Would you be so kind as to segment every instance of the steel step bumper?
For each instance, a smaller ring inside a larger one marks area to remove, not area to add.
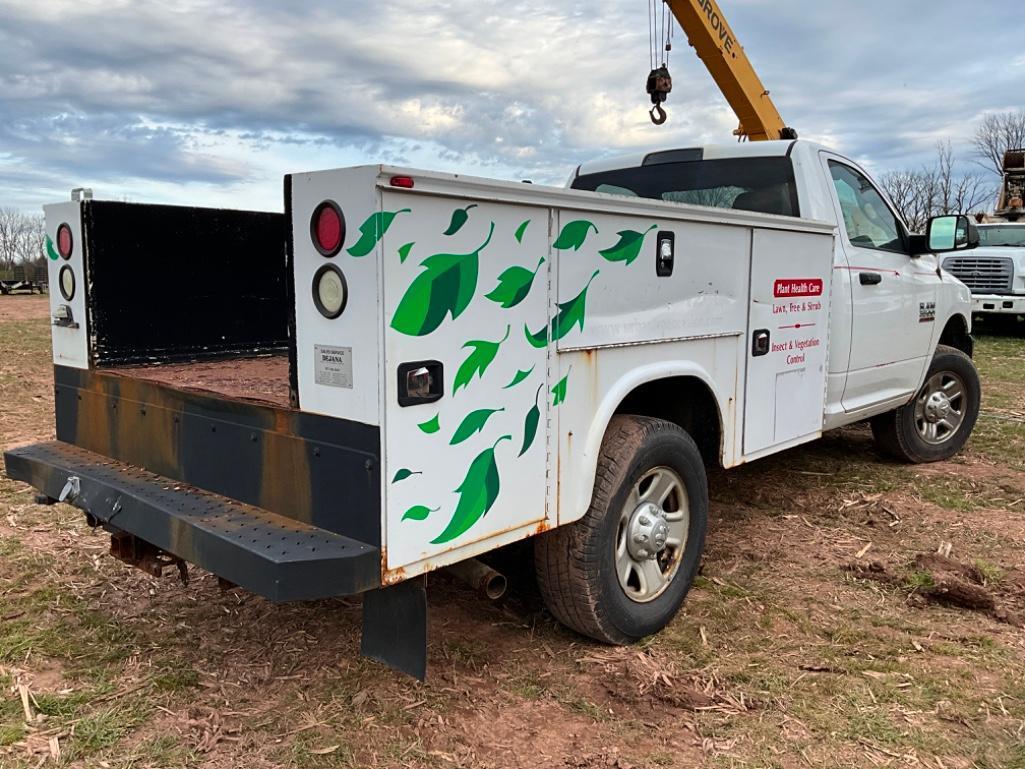
[[[377,547],[143,470],[60,441],[52,441],[8,450],[4,455],[8,477],[29,483],[44,495],[58,500],[68,486],[67,502],[79,507],[107,529],[126,532],[170,554],[209,571],[241,587],[277,602],[316,599],[358,593],[380,587],[380,552]]]

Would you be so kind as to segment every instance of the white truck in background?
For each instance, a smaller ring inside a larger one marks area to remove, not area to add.
[[[1010,149],[1003,155],[1003,176],[993,215],[982,217],[978,228],[981,247],[968,254],[947,256],[943,262],[944,269],[957,277],[970,288],[973,298],[973,313],[977,315],[1014,316],[1025,314],[1025,215],[1025,149]]]
[[[990,222],[978,224],[980,246],[967,253],[946,256],[943,260],[943,268],[964,283],[972,292],[972,310],[975,315],[997,315],[1012,316],[1025,315],[1025,222]]]
[[[971,359],[971,296],[964,285],[939,268],[936,253],[973,248],[975,227],[964,217],[937,217],[925,237],[910,234],[869,175],[848,158],[804,140],[663,151],[585,164],[562,189],[379,166],[294,174],[285,178],[285,215],[82,201],[47,206],[58,440],[6,452],[7,473],[40,489],[42,500],[74,503],[112,535],[112,552],[151,571],[190,562],[275,601],[364,593],[363,652],[421,677],[426,669],[425,574],[532,536],[540,588],[552,613],[567,626],[606,643],[628,643],[658,631],[674,617],[692,584],[704,545],[708,510],[706,463],[733,467],[818,438],[826,430],[869,419],[881,450],[906,462],[948,459],[966,443],[979,413],[980,383]],[[166,276],[171,263],[175,274],[203,273],[208,296],[185,297]]]

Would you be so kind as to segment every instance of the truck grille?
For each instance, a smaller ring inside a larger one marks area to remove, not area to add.
[[[973,292],[1007,292],[1011,290],[1013,271],[1013,263],[1009,257],[991,257],[953,256],[944,260],[942,267],[960,280]]]

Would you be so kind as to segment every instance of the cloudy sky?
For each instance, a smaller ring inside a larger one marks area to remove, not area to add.
[[[735,119],[680,32],[670,62],[674,78],[667,125],[650,125],[643,86],[648,69],[647,0],[589,0],[583,3],[533,0],[410,0],[277,2],[242,0],[0,0],[0,205],[35,210],[44,202],[64,199],[72,186],[92,186],[100,198],[280,209],[283,173],[381,161],[497,177],[559,183],[583,159],[637,149],[730,141]],[[1019,4],[1010,0],[977,0],[972,4],[929,0],[721,0],[724,9],[787,122],[806,137],[826,142],[879,171],[926,162],[937,140],[949,139],[967,163],[974,124],[985,112],[1021,108],[1025,102],[1025,57]]]

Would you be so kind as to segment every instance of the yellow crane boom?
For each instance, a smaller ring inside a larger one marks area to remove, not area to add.
[[[740,121],[736,135],[753,140],[768,140],[796,138],[796,131],[787,127],[715,0],[664,0],[680,24],[694,48]]]

